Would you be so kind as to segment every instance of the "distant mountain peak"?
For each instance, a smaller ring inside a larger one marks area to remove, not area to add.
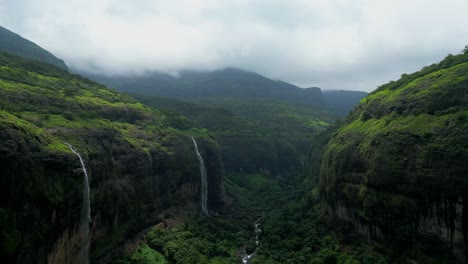
[[[311,90],[318,90],[322,91],[322,89],[318,87],[309,87],[307,88],[303,88],[306,90],[310,89]]]
[[[222,69],[211,71],[183,70],[179,72],[181,78],[174,78],[165,73],[156,72],[143,76],[131,78],[123,76],[115,77],[87,74],[88,77],[97,81],[126,92],[136,93],[146,95],[153,95],[188,100],[206,98],[251,98],[275,100],[291,104],[315,106],[319,106],[323,105],[323,98],[320,88],[304,89],[292,84],[283,81],[273,80],[257,73],[233,67],[228,67]]]

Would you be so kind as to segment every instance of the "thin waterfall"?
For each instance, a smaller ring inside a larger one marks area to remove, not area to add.
[[[65,143],[78,157],[80,161],[84,175],[83,180],[83,194],[82,213],[80,221],[80,228],[79,232],[81,232],[81,237],[83,238],[83,242],[80,250],[79,259],[80,257],[79,263],[84,264],[89,264],[90,233],[91,214],[90,201],[90,191],[88,175],[85,164],[80,154],[74,149],[72,145]]]
[[[196,153],[200,163],[201,184],[201,195],[202,213],[206,215],[207,216],[209,215],[208,210],[207,204],[208,194],[207,177],[205,164],[203,159],[200,153],[199,152],[197,144],[194,138],[192,137],[193,142],[195,147]]]

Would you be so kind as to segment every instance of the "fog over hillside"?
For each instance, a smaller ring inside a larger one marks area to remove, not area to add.
[[[213,70],[228,67],[235,67],[259,73],[273,79],[280,79],[304,87],[320,87],[324,89],[345,89],[371,91],[384,82],[398,79],[402,72],[412,72],[436,62],[449,53],[458,54],[468,39],[467,0],[430,1],[419,0],[409,1],[340,1],[302,0],[284,1],[224,1],[203,0],[159,1],[139,0],[135,1],[81,0],[60,1],[56,0],[2,0],[0,7],[0,24],[40,45],[66,61],[73,68],[94,73],[121,74],[140,74],[146,71],[160,71],[173,73],[183,69]]]

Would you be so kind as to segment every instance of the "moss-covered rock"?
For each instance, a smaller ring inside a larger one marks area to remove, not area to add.
[[[320,181],[323,199],[328,203],[330,214],[352,223],[356,231],[369,240],[379,241],[392,251],[394,261],[405,261],[412,258],[428,261],[431,259],[448,263],[462,262],[466,259],[468,239],[468,167],[466,163],[468,159],[468,123],[466,118],[468,114],[468,53],[456,56],[450,55],[440,63],[432,65],[410,75],[404,74],[400,80],[382,86],[365,98],[360,103],[348,117],[345,123],[332,137],[322,160]]]

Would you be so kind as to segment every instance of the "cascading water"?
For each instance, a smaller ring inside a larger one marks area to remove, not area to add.
[[[242,256],[242,263],[244,264],[248,264],[251,260],[253,256],[254,256],[258,249],[259,243],[259,236],[261,232],[260,226],[261,222],[261,218],[259,216],[254,223],[255,241],[256,247],[253,253],[249,254],[244,250],[244,252]]]
[[[89,263],[90,234],[89,233],[90,229],[89,225],[91,221],[90,195],[90,191],[88,175],[85,164],[80,154],[74,149],[72,145],[65,143],[71,150],[71,151],[77,155],[80,161],[84,175],[83,180],[83,194],[82,213],[80,221],[80,228],[79,232],[81,233],[82,241],[79,257],[80,258],[79,263],[85,264]]]
[[[207,204],[208,194],[207,177],[205,164],[203,159],[200,153],[199,152],[197,144],[194,138],[192,137],[193,142],[195,147],[196,153],[200,163],[201,184],[201,195],[202,213],[206,215],[207,216],[209,215],[208,210]]]

